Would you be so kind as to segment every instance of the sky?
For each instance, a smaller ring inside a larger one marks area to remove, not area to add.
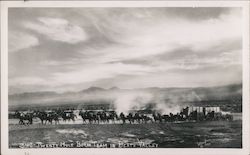
[[[242,33],[241,24],[242,16],[240,8],[226,8],[222,7],[208,8],[167,8],[162,7],[158,8],[13,8],[9,8],[8,26],[9,94],[39,91],[54,91],[58,92],[77,91],[93,86],[106,88],[115,87],[127,89],[151,87],[207,87],[242,83]]]

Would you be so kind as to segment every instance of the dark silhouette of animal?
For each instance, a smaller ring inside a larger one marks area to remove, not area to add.
[[[126,123],[126,118],[123,112],[121,112],[119,116],[122,121],[123,124]]]
[[[29,112],[31,113],[27,113],[16,111],[15,113],[15,117],[19,119],[19,124],[24,125],[34,124],[33,123],[33,113]],[[27,123],[25,122],[28,121]]]
[[[131,114],[130,112],[127,116],[127,118],[130,124],[135,122],[134,121],[134,120],[132,112]]]
[[[140,123],[143,122],[143,119],[141,115],[137,112],[133,115],[135,116],[132,118],[136,121],[138,122],[136,123]]]
[[[52,124],[54,120],[55,124],[59,124],[59,116],[60,116],[57,112],[53,111],[46,112],[44,111],[36,111],[34,114],[34,116],[40,119],[41,120],[41,124],[47,124],[47,122],[51,124]]]
[[[158,122],[161,123],[162,121],[162,117],[160,113],[155,114],[157,113],[153,113],[154,122]]]
[[[153,123],[153,117],[148,116],[143,114],[141,117],[143,122],[144,123],[148,123],[150,120],[150,123]]]
[[[63,121],[68,121],[72,120],[74,122],[76,117],[78,117],[72,112],[74,111],[65,111],[63,112],[61,118],[62,116]]]
[[[81,110],[79,113],[79,114],[82,118],[83,119],[83,123],[87,123],[87,119],[88,121],[89,125],[90,124],[99,122],[98,116],[96,113],[95,115],[93,111],[85,111],[85,112]]]

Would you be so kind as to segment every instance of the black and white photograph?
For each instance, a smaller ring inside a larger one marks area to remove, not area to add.
[[[7,20],[7,50],[3,52],[7,55],[5,76],[7,81],[5,109],[7,126],[7,147],[16,151],[25,149],[29,150],[44,149],[48,150],[57,148],[85,150],[98,148],[118,149],[122,150],[131,149],[142,149],[147,150],[160,148],[171,149],[200,148],[241,150],[245,148],[243,124],[243,110],[248,108],[249,101],[244,99],[244,95],[248,89],[248,81],[244,80],[244,58],[249,58],[244,49],[244,23],[246,19],[244,15],[244,7],[240,6],[170,6],[136,6],[117,5],[113,6],[103,6],[53,7],[10,7],[6,8]]]

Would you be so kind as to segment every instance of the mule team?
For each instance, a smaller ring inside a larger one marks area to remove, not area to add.
[[[25,112],[15,111],[14,118],[20,119],[19,120],[19,122],[17,123],[25,125],[28,124],[33,124],[33,119],[35,118],[39,118],[41,122],[41,124],[45,124],[49,123],[52,124],[53,120],[55,124],[59,124],[59,121],[61,117],[63,121],[71,121],[69,120],[75,121],[76,116],[77,117],[73,112],[72,110],[68,111],[56,110],[52,110],[50,111],[41,111]]]
[[[112,123],[131,123],[129,124],[136,123],[148,123],[159,122],[157,123],[168,122],[184,121],[193,120],[229,120],[233,119],[229,116],[215,115],[214,110],[205,115],[201,117],[197,111],[194,111],[190,113],[188,111],[188,107],[182,109],[180,113],[175,114],[171,113],[167,114],[161,114],[157,112],[153,112],[149,114],[144,114],[138,111],[131,112],[127,114],[125,114],[122,112],[118,114],[114,111],[107,111],[103,110],[91,111],[80,110],[78,114],[81,117],[84,124],[89,124]],[[62,120],[65,122],[67,121],[71,121],[75,122],[76,117],[77,119],[77,114],[75,114],[73,110],[62,110],[58,109],[60,110],[42,111],[25,112],[15,111],[14,117],[19,119],[19,124],[27,125],[28,124],[33,124],[33,118],[39,118],[42,124],[53,124],[51,123],[59,124],[59,121]]]

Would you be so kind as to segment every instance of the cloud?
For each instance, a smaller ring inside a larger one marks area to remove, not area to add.
[[[213,50],[218,47],[222,48],[226,46],[225,40],[241,40],[241,25],[240,10],[234,11],[227,11],[227,14],[221,14],[216,18],[207,18],[203,20],[188,20],[184,18],[178,18],[157,16],[151,17],[154,19],[142,20],[137,18],[133,18],[125,13],[120,15],[112,16],[103,22],[94,24],[98,26],[98,31],[99,31],[117,44],[112,44],[106,47],[94,47],[90,49],[78,50],[85,55],[90,55],[90,58],[86,61],[103,63],[117,61],[122,61],[134,59],[142,59],[146,57],[155,56],[167,53],[176,52],[175,50],[181,47],[188,47],[193,52],[201,53],[202,52],[208,52],[208,49]],[[219,53],[225,51],[216,51]],[[138,12],[134,11],[136,15]]]
[[[74,70],[75,71],[67,72],[58,72],[53,74],[53,79],[56,85],[56,83],[60,85],[69,84],[75,84],[88,82],[92,82],[108,78],[113,78],[119,75],[134,75],[132,76],[139,75],[143,75],[148,73],[151,69],[150,67],[139,65],[131,65],[119,63],[115,63],[113,64],[98,64],[90,66],[84,66]]]
[[[214,67],[226,67],[234,65],[241,65],[241,59],[240,54],[237,54],[241,51],[235,51],[231,52],[224,52],[220,54],[216,57],[202,57],[195,54],[186,56],[177,60],[175,60],[172,70],[173,68],[177,69],[192,70],[193,70],[205,68],[213,66]],[[164,65],[164,62],[163,64],[160,65]]]
[[[24,85],[38,85],[36,84],[43,85],[47,85],[48,83],[49,82],[44,79],[39,77],[32,76],[30,77],[20,77],[10,78],[9,81],[9,86]]]
[[[64,42],[72,44],[75,44],[80,42],[85,41],[89,38],[88,37],[85,31],[80,27],[76,25],[74,25],[70,23],[65,19],[58,18],[54,18],[40,17],[39,19],[38,17],[38,22],[26,22],[24,23],[24,27],[25,27],[32,30],[45,36],[49,39],[57,41]]]
[[[15,31],[10,31],[9,36],[9,43],[8,41],[9,52],[16,52],[20,50],[32,47],[39,45],[39,39],[34,36],[27,33]]]
[[[45,60],[40,62],[40,65],[45,66],[57,66],[68,65],[72,65],[76,64],[79,60],[75,59],[72,59],[67,61],[65,60],[66,61],[61,61],[49,60]]]
[[[154,48],[165,45],[165,53],[172,49],[171,47],[186,46],[192,46],[194,51],[200,52],[214,44],[215,44],[219,41],[226,39],[239,38],[241,37],[241,19],[237,16],[229,14],[231,15],[223,16],[217,19],[211,19],[197,22],[180,19],[176,19],[164,20],[158,23],[150,22],[146,25],[138,22],[136,26],[123,23],[120,24],[127,26],[120,32],[123,37],[117,36],[113,36],[115,41],[117,40],[124,44],[132,46],[150,48]]]
[[[111,86],[119,86],[129,88],[149,86],[161,87],[188,86],[203,86],[221,84],[228,84],[240,81],[241,59],[242,26],[241,9],[200,8],[198,9],[187,8],[181,13],[182,9],[162,8],[80,8],[76,9],[68,10],[69,11],[57,9],[44,10],[40,9],[36,15],[21,21],[14,27],[23,26],[40,38],[40,45],[36,50],[40,52],[26,52],[21,55],[24,59],[19,61],[19,56],[16,55],[10,58],[10,66],[19,70],[12,74],[12,77],[23,77],[25,73],[30,76],[35,75],[41,75],[40,79],[41,81],[32,79],[34,87],[39,84],[43,84],[47,87],[64,90],[67,87],[73,90],[82,87],[81,89],[94,85],[98,85],[107,87]],[[21,82],[28,84],[27,80],[20,78]],[[224,75],[226,75],[231,78],[226,81]],[[12,83],[18,84],[18,79]],[[42,15],[43,11],[49,13]],[[208,76],[213,75],[216,79]],[[209,72],[204,74],[203,70]],[[28,61],[25,64],[22,60]]]

